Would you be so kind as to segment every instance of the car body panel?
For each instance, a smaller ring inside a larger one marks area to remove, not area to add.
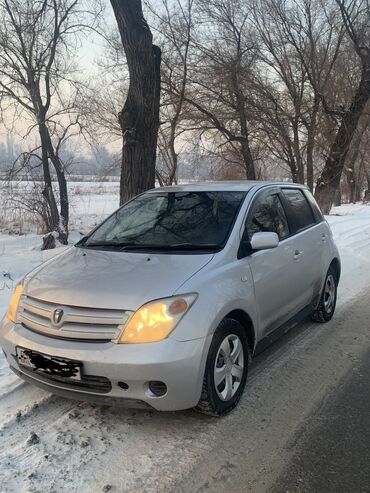
[[[297,246],[296,237],[290,237],[281,242],[276,248],[269,250],[263,250],[254,252],[247,258],[252,272],[255,297],[255,301],[258,308],[259,318],[260,334],[265,335],[286,321],[292,313],[298,312],[304,305],[303,293],[305,284],[299,273],[299,266],[294,257]]]
[[[28,278],[24,294],[40,300],[62,305],[81,306],[134,311],[145,303],[154,299],[171,296],[181,284],[194,274],[212,259],[213,254],[190,255],[181,255],[121,252],[89,249],[71,248],[64,255],[50,261]]]
[[[49,337],[29,331],[20,324],[14,324],[4,319],[0,326],[0,339],[10,367],[21,373],[25,371],[18,363],[15,354],[15,348],[19,346],[51,356],[71,359],[83,362],[83,373],[87,375],[95,375],[108,378],[112,384],[112,391],[96,395],[118,399],[129,399],[141,401],[158,410],[177,410],[195,406],[198,402],[202,384],[202,377],[211,337],[185,342],[179,342],[169,338],[157,343],[121,345],[113,343],[74,342]],[[35,385],[46,384],[49,391],[54,392],[57,387],[70,391],[72,397],[91,397],[95,393],[88,390],[56,384],[26,371]],[[166,382],[168,392],[162,397],[152,396],[148,389],[148,383],[152,380]],[[125,391],[117,384],[122,380],[130,387]]]

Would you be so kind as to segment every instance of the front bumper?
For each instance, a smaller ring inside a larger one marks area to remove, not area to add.
[[[23,379],[51,392],[75,399],[92,401],[104,404],[115,404],[131,407],[151,407],[157,410],[172,411],[194,407],[199,401],[207,355],[212,336],[183,342],[168,338],[157,343],[143,344],[126,344],[83,342],[52,338],[30,331],[21,325],[4,319],[0,324],[0,344],[4,351],[8,362],[12,370]],[[103,380],[109,379],[111,385],[103,391],[89,388],[81,388],[78,384],[56,381],[27,369],[18,364],[16,356],[16,345],[25,348],[51,356],[76,360],[83,363],[83,376],[95,376]],[[164,382],[168,388],[166,394],[157,398],[149,389],[148,381],[157,381]],[[129,387],[125,390],[120,387],[119,382],[124,383]]]

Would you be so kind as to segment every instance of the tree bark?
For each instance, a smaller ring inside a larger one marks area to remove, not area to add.
[[[329,213],[334,200],[335,193],[339,186],[343,169],[349,149],[360,118],[370,97],[370,49],[365,57],[363,57],[361,79],[358,87],[348,110],[343,117],[323,170],[316,184],[315,196],[324,214]]]
[[[320,103],[318,96],[315,96],[311,117],[311,120],[307,128],[307,150],[306,173],[307,185],[310,189],[313,193],[314,185],[314,159],[315,137],[316,133],[317,117],[319,109]]]
[[[296,166],[297,172],[297,182],[303,184],[305,183],[304,174],[304,169],[303,165],[301,152],[300,148],[299,133],[299,113],[297,112],[294,118],[293,125],[293,149]]]
[[[232,73],[232,85],[236,101],[236,107],[238,115],[241,135],[242,136],[240,145],[241,147],[241,152],[247,180],[256,180],[256,174],[255,165],[250,146],[247,113],[245,102],[245,97],[241,89],[239,78],[241,71],[241,55],[238,46],[238,55],[235,66]]]
[[[335,192],[334,197],[334,206],[337,207],[341,206],[342,202],[342,196],[341,189],[339,186],[338,188]]]
[[[370,174],[369,170],[365,168],[365,172],[367,184],[367,190],[365,190],[364,197],[364,201],[368,202],[369,200],[370,202]]]
[[[155,186],[155,172],[156,152],[159,122],[160,82],[160,74],[161,52],[159,48],[152,44],[152,34],[143,16],[141,0],[110,0],[115,15],[126,56],[130,78],[129,88],[127,98],[119,117],[123,138],[121,174],[120,185],[120,205],[136,195]]]
[[[254,162],[251,151],[249,143],[249,140],[248,135],[246,138],[242,140],[241,145],[241,151],[243,159],[244,169],[245,167],[246,178],[249,180],[257,180]]]
[[[353,169],[345,169],[344,171],[349,189],[350,193],[349,200],[350,203],[355,203],[356,201],[356,196],[357,184],[356,175]]]
[[[41,143],[42,161],[43,174],[44,182],[44,187],[42,193],[45,199],[47,205],[44,219],[48,232],[52,231],[56,231],[59,223],[59,214],[52,185],[49,164],[47,147],[46,143],[42,138],[42,133],[41,125],[39,125],[39,131]]]
[[[51,220],[50,231],[58,231],[58,240],[63,244],[68,244],[69,205],[67,183],[63,166],[54,150],[49,131],[45,123],[41,122],[39,125],[39,132],[42,145],[42,153],[44,173],[45,188],[43,193],[48,202],[51,213]],[[52,189],[51,180],[49,169],[49,159],[50,159],[56,172],[59,190],[60,210],[60,215],[57,208],[54,194]]]

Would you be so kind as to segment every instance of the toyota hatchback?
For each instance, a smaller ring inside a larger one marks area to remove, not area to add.
[[[154,408],[158,410],[177,410],[195,407],[212,415],[225,415],[236,406],[244,390],[251,358],[269,342],[307,316],[319,322],[328,322],[334,314],[340,271],[340,258],[329,227],[309,190],[301,185],[245,181],[165,187],[143,193],[121,207],[78,243],[32,271],[17,286],[6,314],[0,325],[0,343],[12,370],[23,379],[57,394],[71,398]]]

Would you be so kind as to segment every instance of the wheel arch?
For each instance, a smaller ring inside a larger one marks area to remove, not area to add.
[[[338,283],[339,282],[341,274],[341,264],[339,258],[335,257],[331,262],[330,267],[332,267],[336,275],[336,279]]]
[[[242,325],[245,330],[247,334],[249,349],[252,356],[255,348],[256,340],[256,336],[254,327],[253,322],[251,318],[248,313],[241,309],[235,309],[228,313],[224,318],[230,318],[237,321]]]

